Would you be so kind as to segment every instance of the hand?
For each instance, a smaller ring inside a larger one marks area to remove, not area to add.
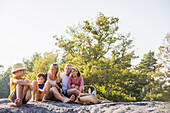
[[[47,92],[46,88],[45,87],[43,91],[45,95]]]
[[[53,87],[57,87],[55,88],[59,89],[59,86],[56,84],[54,84]]]
[[[75,88],[75,85],[73,84],[72,83],[71,88]]]

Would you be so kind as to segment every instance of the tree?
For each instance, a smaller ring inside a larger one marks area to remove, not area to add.
[[[157,56],[160,62],[160,64],[164,69],[166,78],[169,78],[170,76],[170,34],[166,34],[168,35],[163,39],[163,43],[162,44],[159,48],[159,52]]]
[[[166,34],[168,35],[163,39],[163,43],[162,44],[159,48],[159,52],[157,56],[158,57],[158,61],[159,61],[156,66],[156,72],[152,74],[154,75],[155,79],[153,83],[153,88],[152,92],[151,92],[147,94],[146,99],[158,101],[165,101],[170,102],[169,96],[170,94],[170,78],[169,80],[170,76],[170,39],[169,41],[170,37],[170,34]]]
[[[40,56],[41,58],[41,55],[37,53],[35,53],[31,58],[31,60],[29,60],[25,58],[22,59],[24,60],[22,60],[27,70],[26,70],[25,74],[27,74],[33,72],[33,68],[34,66],[33,62],[35,62]]]
[[[52,53],[53,52],[48,53],[44,53],[43,56],[38,56],[33,63],[34,68],[33,66],[32,71],[27,73],[26,76],[30,81],[35,80],[36,79],[36,75],[39,73],[47,73],[50,67],[50,64],[56,62],[57,56],[57,55]],[[35,56],[37,55],[32,55]]]
[[[152,72],[155,72],[155,67],[156,69],[155,65],[158,64],[156,62],[157,60],[154,55],[154,52],[150,50],[149,53],[145,54],[144,53],[144,57],[145,58],[141,59],[141,61],[139,65],[140,70],[142,70],[142,72],[146,72],[146,73],[154,71]]]
[[[7,98],[9,96],[10,90],[10,86],[9,86],[11,71],[11,67],[9,67],[6,71],[5,73],[4,71],[4,73],[0,75],[0,85],[1,83],[0,88],[0,98]]]
[[[4,71],[4,69],[3,65],[0,65],[0,73],[1,75]]]
[[[131,33],[127,34],[127,36],[122,35],[122,34],[117,37],[119,37],[118,40],[119,38],[119,43],[115,46],[114,47],[112,50],[112,61],[113,65],[119,65],[119,69],[125,69],[129,67],[131,67],[131,61],[136,58],[138,58],[138,56],[135,56],[135,51],[130,49],[133,49],[134,45],[133,46],[133,41],[134,40],[130,39],[130,34]]]
[[[77,26],[72,27],[68,27],[68,29],[66,32],[67,36],[62,36],[58,37],[56,34],[53,38],[57,39],[56,40],[56,46],[64,50],[64,53],[62,59],[62,63],[70,63],[74,66],[78,67],[78,69],[82,72],[82,76],[84,77],[85,84],[95,85],[98,93],[98,97],[102,99],[108,99],[116,101],[128,101],[132,100],[135,101],[135,97],[131,97],[129,93],[127,93],[132,86],[126,87],[129,84],[124,84],[125,81],[127,83],[132,82],[127,78],[135,75],[131,73],[129,69],[126,69],[131,67],[131,59],[137,58],[134,53],[132,41],[129,34],[125,36],[121,34],[115,34],[118,30],[118,17],[107,17],[103,14],[101,12],[95,21],[89,21],[87,20]]]
[[[155,62],[157,61],[157,59],[154,58],[154,53],[150,51],[149,53],[144,55],[144,59],[142,59],[140,64],[139,67],[142,71],[144,73],[146,73],[147,77],[147,83],[143,89],[145,90],[144,96],[145,94],[144,100],[157,101],[170,101],[168,95],[170,95],[169,90],[170,85],[166,82],[169,75],[168,73],[169,67],[167,66],[170,66],[169,59],[169,48],[170,44],[169,39],[170,35],[167,35],[163,41],[164,41],[162,46],[159,47],[158,59],[159,62]]]
[[[64,50],[64,62],[71,60],[73,60],[81,65],[85,65],[89,62],[105,58],[105,55],[113,48],[113,44],[119,39],[114,36],[116,31],[118,30],[118,25],[117,27],[118,21],[120,19],[113,17],[107,17],[103,15],[105,14],[100,13],[96,20],[97,21],[91,22],[87,20],[85,20],[83,25],[78,24],[78,26],[76,27],[68,27],[68,30],[66,31],[66,35],[67,33],[69,37],[71,36],[72,38],[66,38],[63,36],[59,37],[58,38],[56,34],[54,37],[56,40],[56,45]]]

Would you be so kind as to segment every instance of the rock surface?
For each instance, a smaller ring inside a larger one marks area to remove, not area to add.
[[[83,105],[67,103],[63,103],[54,101],[44,102],[46,103],[38,102],[28,102],[28,104],[23,105],[19,107],[10,107],[9,105],[10,101],[7,99],[0,99],[0,113],[53,113],[57,112],[66,113],[103,113],[149,113],[170,113],[170,103],[162,102],[154,102],[156,101],[150,102],[117,102],[101,104],[87,105]]]

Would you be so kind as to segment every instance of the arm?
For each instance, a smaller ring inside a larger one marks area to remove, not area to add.
[[[71,89],[71,78],[70,76],[68,83],[68,88]]]
[[[61,86],[62,81],[61,79],[61,81],[56,84],[61,88],[62,88],[62,84]]]
[[[51,84],[52,86],[57,88],[58,90],[59,88],[60,87],[56,84]]]
[[[84,84],[83,77],[81,77],[80,82],[80,87],[79,88],[80,92],[83,92],[84,88]]]
[[[80,87],[83,86],[84,86],[83,76],[82,78],[81,76],[80,83]]]
[[[32,84],[28,82],[26,82],[21,79],[20,80],[14,79],[12,83],[23,85],[29,86],[30,88],[31,90],[32,88]]]

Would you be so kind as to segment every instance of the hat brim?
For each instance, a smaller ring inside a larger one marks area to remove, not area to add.
[[[24,68],[18,68],[14,70],[12,70],[11,74],[12,74],[17,71],[22,70],[26,71],[26,69]]]

